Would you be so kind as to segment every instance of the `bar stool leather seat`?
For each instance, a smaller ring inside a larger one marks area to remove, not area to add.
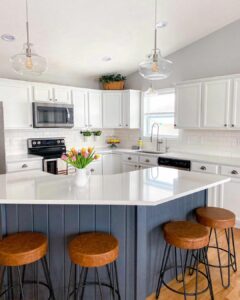
[[[90,232],[92,233],[87,233],[76,236],[69,244],[69,254],[72,262],[83,267],[99,267],[104,266],[113,262],[118,258],[119,252],[119,247],[118,240],[113,236],[105,233],[97,232]]]
[[[208,231],[206,227],[200,224],[196,224],[191,222],[183,221],[174,221],[176,222],[171,222],[165,225],[164,228],[164,237],[167,243],[174,246],[178,248],[186,249],[190,250],[195,249],[199,249],[207,246],[209,241],[209,235]]]
[[[236,220],[235,214],[228,210],[222,208],[214,207],[201,207],[196,210],[196,214],[197,220],[199,223],[208,227],[215,228],[220,228],[224,229],[234,227],[235,225],[235,218]]]
[[[20,233],[13,234],[8,236],[2,240],[0,240],[0,265],[5,266],[12,266],[10,267],[26,265],[37,261],[43,258],[47,254],[48,244],[47,237],[41,233],[33,232],[24,232]]]

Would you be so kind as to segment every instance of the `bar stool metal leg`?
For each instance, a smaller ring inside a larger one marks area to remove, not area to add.
[[[113,287],[112,292],[113,300],[115,300],[115,292],[112,280],[111,275],[110,269],[108,264],[106,267],[109,280],[110,284],[110,286],[112,286]]]
[[[101,283],[99,273],[97,268],[95,268],[96,273],[97,275],[97,279],[99,287],[100,296],[101,300],[103,300],[102,286]]]
[[[56,300],[54,293],[54,292],[51,279],[48,266],[46,258],[46,256],[41,259],[41,260],[45,276],[46,280],[50,290],[50,299],[55,300]]]
[[[17,267],[18,279],[20,291],[20,299],[24,300],[24,296],[23,287],[21,278],[21,274],[20,269],[21,268]]]
[[[88,268],[85,268],[84,280],[83,283],[81,295],[80,299],[83,300],[84,299],[84,295],[85,289],[87,278],[88,272]]]

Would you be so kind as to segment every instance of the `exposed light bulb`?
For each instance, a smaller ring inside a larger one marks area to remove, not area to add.
[[[152,72],[159,72],[159,67],[157,63],[155,62],[153,62],[152,67]]]
[[[25,65],[28,70],[32,70],[33,68],[33,66],[32,57],[28,56],[27,55]]]

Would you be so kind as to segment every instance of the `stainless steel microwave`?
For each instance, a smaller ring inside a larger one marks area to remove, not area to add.
[[[74,109],[73,105],[67,104],[52,103],[40,102],[33,102],[33,127],[36,128],[70,128],[74,126]]]

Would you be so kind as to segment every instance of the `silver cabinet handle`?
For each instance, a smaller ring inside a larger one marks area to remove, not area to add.
[[[151,161],[148,159],[146,159],[145,162],[148,163]]]
[[[138,168],[138,165],[133,166],[136,168]]]
[[[206,169],[206,167],[205,166],[201,166],[200,169],[205,171]]]
[[[130,157],[128,157],[128,160],[132,160],[132,158]]]
[[[128,124],[124,125],[127,127],[128,127]]]
[[[239,174],[237,170],[232,170],[231,174],[234,175],[238,175]]]
[[[96,169],[90,169],[90,171],[92,174],[95,170]]]
[[[119,127],[123,126],[121,125],[123,124],[119,124]]]
[[[23,168],[27,168],[29,166],[27,164],[23,164],[22,167]]]

